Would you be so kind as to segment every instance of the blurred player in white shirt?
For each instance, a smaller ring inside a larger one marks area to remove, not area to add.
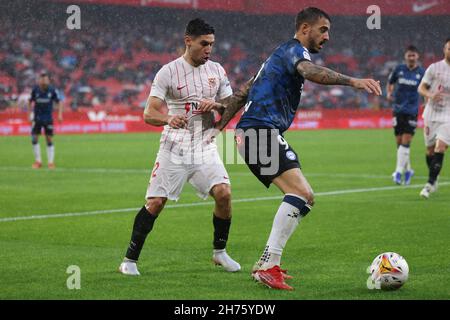
[[[215,200],[215,209],[213,214],[214,236],[213,262],[230,272],[240,271],[240,265],[229,256],[225,249],[231,223],[231,193],[229,176],[219,156],[216,144],[208,138],[208,133],[214,126],[215,115],[214,110],[221,112],[221,104],[215,102],[225,102],[233,93],[223,67],[219,64],[209,60],[215,39],[213,28],[201,19],[194,19],[187,24],[185,36],[186,49],[183,56],[163,66],[155,77],[144,113],[144,121],[151,125],[164,127],[160,142],[160,147],[151,176],[146,195],[146,204],[137,215],[135,219],[130,244],[119,270],[124,274],[139,275],[136,264],[147,236],[152,229],[154,222],[164,207],[167,199],[177,201],[184,185],[187,181],[196,189],[199,196],[205,200],[210,194]],[[164,100],[168,108],[168,115],[164,110]]]
[[[436,191],[437,187],[437,179],[442,167],[444,155],[450,144],[450,37],[445,41],[444,52],[444,59],[438,62],[431,64],[426,71],[418,90],[421,95],[424,96],[427,101],[423,116],[425,125],[424,130],[424,136],[427,149],[427,163],[429,170],[429,176],[428,181],[420,193],[422,197],[428,199],[431,193]]]

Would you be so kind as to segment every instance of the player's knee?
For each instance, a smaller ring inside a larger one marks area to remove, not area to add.
[[[312,190],[308,190],[305,197],[307,200],[307,204],[312,207],[313,206],[315,202],[314,193]]]
[[[436,153],[445,153],[448,147],[445,143],[439,142],[441,143],[437,143],[435,148],[434,151]]]
[[[38,143],[38,139],[37,136],[33,135],[31,141],[33,145],[36,145]]]
[[[216,185],[213,189],[213,194],[215,199],[217,203],[224,205],[229,205],[231,202],[231,189],[229,185],[225,184],[218,184],[220,185]]]
[[[147,199],[146,207],[147,211],[148,211],[154,215],[159,215],[159,214],[163,209],[167,200],[167,198],[155,197],[153,198],[151,198]]]

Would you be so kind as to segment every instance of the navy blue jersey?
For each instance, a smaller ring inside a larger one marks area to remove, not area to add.
[[[419,66],[412,70],[409,69],[406,64],[400,64],[393,70],[389,76],[389,84],[395,84],[395,90],[393,94],[394,99],[393,106],[393,110],[395,114],[400,114],[417,115],[418,113],[420,95],[417,90],[425,71],[422,67]]]
[[[53,120],[52,114],[53,108],[53,102],[58,103],[60,100],[56,90],[50,86],[45,90],[41,90],[39,86],[35,86],[32,91],[30,98],[30,102],[35,101],[34,110],[34,121],[39,122],[52,122]]]
[[[296,69],[299,62],[306,60],[311,61],[308,50],[296,39],[292,39],[277,48],[265,62],[258,73],[250,90],[244,112],[236,128],[263,127],[267,127],[277,129],[282,133],[288,129],[293,121],[299,104],[304,81],[304,79]]]

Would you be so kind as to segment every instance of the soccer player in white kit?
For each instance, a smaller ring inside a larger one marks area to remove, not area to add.
[[[418,89],[419,93],[424,96],[427,101],[423,116],[424,120],[424,136],[427,149],[427,164],[429,168],[429,177],[427,182],[420,194],[423,198],[428,199],[431,193],[437,191],[437,179],[442,167],[444,155],[450,144],[450,37],[445,41],[444,52],[444,59],[430,65],[426,71],[424,76]]]
[[[167,199],[177,201],[184,185],[187,181],[196,189],[199,196],[205,200],[210,194],[215,200],[215,209],[213,214],[214,236],[213,262],[230,272],[240,271],[240,265],[229,256],[225,250],[231,223],[231,193],[229,176],[219,156],[216,145],[208,136],[208,130],[212,130],[215,118],[214,109],[220,108],[215,100],[226,102],[233,93],[225,71],[220,64],[209,60],[215,37],[213,28],[201,19],[194,19],[187,24],[185,36],[186,49],[183,56],[163,66],[155,76],[144,114],[145,123],[164,127],[160,142],[160,147],[150,179],[146,195],[146,205],[140,210],[135,219],[130,243],[124,259],[119,268],[120,273],[131,275],[139,275],[136,263],[147,236],[152,229],[154,222],[164,207]],[[164,100],[167,104],[168,114],[164,111]]]

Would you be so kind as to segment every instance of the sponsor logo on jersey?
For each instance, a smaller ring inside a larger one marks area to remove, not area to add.
[[[197,102],[189,102],[185,104],[185,109],[186,113],[189,113],[191,110],[193,115],[201,114],[204,112],[199,110],[198,111],[199,103]]]
[[[419,83],[415,80],[407,79],[403,78],[399,78],[398,83],[401,84],[413,86],[417,86],[418,84]]]
[[[40,103],[49,103],[51,100],[47,98],[39,98],[35,100],[37,101],[35,102]]]

